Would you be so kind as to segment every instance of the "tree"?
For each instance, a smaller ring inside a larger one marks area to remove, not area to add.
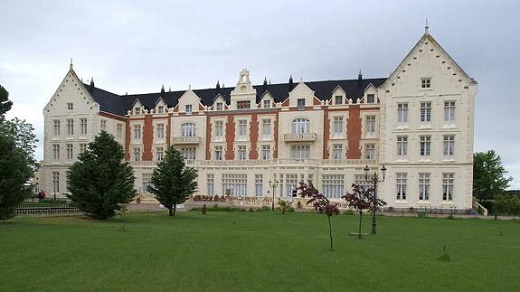
[[[315,188],[311,181],[309,181],[308,184],[301,182],[299,187],[300,191],[302,197],[310,196],[310,200],[306,203],[313,205],[313,207],[318,213],[327,215],[329,230],[330,246],[330,250],[333,251],[333,241],[331,221],[330,218],[334,215],[340,214],[340,211],[337,204],[332,203],[321,193]]]
[[[18,149],[23,155],[26,162],[33,172],[37,171],[38,163],[34,157],[34,153],[37,141],[32,124],[28,123],[24,120],[22,120],[15,118],[11,120],[5,120],[0,122],[0,132],[10,137],[15,144],[16,149]]]
[[[177,205],[185,202],[189,196],[193,194],[197,188],[197,184],[196,180],[197,176],[197,171],[193,168],[185,166],[184,158],[179,151],[174,148],[174,146],[170,146],[165,154],[164,160],[159,162],[158,166],[154,171],[150,180],[151,184],[147,190],[154,194],[158,201],[169,210],[169,216],[175,216],[177,207]]]
[[[5,116],[5,113],[11,109],[13,102],[8,99],[9,95],[8,91],[3,87],[0,84],[0,121],[4,120]]]
[[[360,239],[362,238],[361,227],[362,220],[363,210],[375,208],[386,205],[386,202],[378,198],[373,198],[373,189],[369,188],[365,190],[363,187],[358,184],[353,184],[352,187],[353,188],[352,192],[348,193],[344,196],[342,198],[346,200],[349,207],[356,209],[359,213],[359,221],[358,238]]]
[[[509,185],[513,178],[511,177],[506,177],[507,172],[502,165],[501,158],[493,149],[488,151],[475,153],[473,159],[473,196],[477,198],[479,202],[483,203],[492,199],[497,195],[503,193],[504,191]]]
[[[132,168],[127,162],[123,162],[124,156],[124,151],[121,145],[114,140],[113,136],[103,130],[89,145],[87,150],[78,156],[78,160],[70,168],[68,172],[68,182],[70,194],[67,195],[78,207],[81,211],[85,212],[87,216],[97,219],[106,219],[115,216],[117,211],[121,211],[133,200],[136,195],[134,184],[135,179]]]

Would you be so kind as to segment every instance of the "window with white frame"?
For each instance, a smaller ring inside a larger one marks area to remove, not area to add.
[[[338,174],[328,174],[322,176],[323,194],[324,195],[328,198],[341,198],[341,196],[345,195],[344,183],[345,179],[344,180],[344,175]]]
[[[425,89],[427,88],[431,88],[431,78],[421,78],[421,88]]]
[[[375,95],[373,94],[367,94],[367,103],[371,104],[375,103]]]
[[[141,108],[140,107],[136,107],[134,110],[134,114],[137,115],[141,115]]]
[[[247,174],[226,174],[225,172],[222,176],[222,194],[228,194],[232,196],[247,196]]]
[[[59,172],[52,172],[53,181],[52,179],[53,185],[53,193],[54,195],[59,194],[60,190],[60,176]]]
[[[123,125],[121,124],[117,124],[116,135],[117,138],[120,139],[122,138],[123,129]]]
[[[86,151],[87,151],[87,144],[83,143],[82,143],[80,144],[79,145],[80,149],[80,153],[82,153]]]
[[[157,107],[157,113],[160,114],[164,113],[164,106],[160,105]]]
[[[140,161],[141,159],[141,149],[139,148],[133,148],[133,151],[134,161]]]
[[[455,136],[453,135],[444,135],[443,140],[443,150],[444,156],[450,158],[454,156],[455,146]]]
[[[74,135],[74,120],[72,119],[67,119],[67,135],[69,136]]]
[[[398,158],[402,159],[406,157],[407,155],[407,147],[408,143],[407,136],[397,136],[397,154]]]
[[[73,104],[74,103],[70,102],[68,103],[67,104],[67,110],[72,111],[73,109]]]
[[[396,173],[396,188],[397,192],[396,197],[397,200],[406,200],[407,179],[407,173]]]
[[[223,151],[222,146],[215,146],[214,150],[215,156],[215,160],[223,160]]]
[[[162,147],[156,147],[156,157],[158,161],[162,161],[164,158],[164,148]]]
[[[156,124],[156,135],[157,139],[164,139],[165,135],[165,130],[164,132],[165,127],[164,123],[160,123]]]
[[[448,102],[444,102],[444,122],[447,123],[454,123],[455,121],[455,101],[446,101]]]
[[[451,201],[453,200],[454,190],[454,173],[443,173],[443,201]]]
[[[181,125],[181,133],[182,137],[195,137],[196,135],[196,125],[193,123],[185,123]]]
[[[355,184],[361,185],[360,186],[364,189],[362,190],[368,191],[369,188],[372,188],[372,183],[366,180],[366,178],[364,174],[356,174],[355,177]]]
[[[335,100],[334,104],[338,105],[343,104],[343,96],[339,95],[337,96],[335,96]]]
[[[255,195],[258,197],[263,196],[263,175],[261,174],[255,174]]]
[[[432,112],[432,107],[431,102],[421,102],[420,105],[420,120],[422,123],[426,123],[431,122],[432,118],[431,114]]]
[[[342,116],[335,116],[333,122],[333,136],[336,137],[342,137],[344,132],[344,121]]]
[[[286,197],[292,196],[293,190],[295,188],[297,188],[298,184],[298,175],[296,174],[286,174],[285,179],[285,189],[283,193],[281,193],[281,196],[288,196]],[[284,187],[279,188],[282,190],[283,188]]]
[[[88,130],[87,121],[87,119],[85,118],[81,118],[80,121],[80,132],[82,135],[86,135]]]
[[[67,160],[71,160],[74,159],[73,152],[73,145],[71,144],[66,144],[66,150],[67,156]]]
[[[141,140],[141,125],[134,125],[134,140],[139,141]]]
[[[101,122],[101,131],[106,131],[107,123],[108,122],[104,119],[102,119]]]
[[[60,136],[60,120],[53,120],[54,128],[54,136]]]
[[[263,100],[263,108],[271,108],[271,100]]]
[[[308,119],[301,118],[293,120],[292,125],[292,133],[309,133],[310,131],[310,122]]]
[[[53,144],[53,160],[59,160],[60,158],[60,145],[58,144]]]
[[[151,181],[152,173],[143,173],[142,176],[142,190],[140,190],[144,193],[149,193],[148,187],[151,186]]]
[[[431,136],[420,136],[420,156],[422,157],[426,157],[430,156],[431,152]]]
[[[218,102],[216,105],[216,110],[220,111],[223,110],[223,103],[222,102]]]
[[[376,117],[374,116],[366,116],[366,135],[370,137],[376,136],[375,135],[376,131]]]
[[[211,196],[215,195],[214,186],[214,174],[207,174],[206,177],[207,191],[207,195]]]
[[[261,148],[261,159],[263,160],[267,160],[271,159],[271,150],[270,145],[262,145]]]
[[[242,139],[248,138],[247,137],[247,120],[239,120],[238,123],[238,137]]]
[[[272,127],[271,124],[271,120],[269,119],[262,119],[262,139],[270,139],[271,137],[271,131]]]
[[[406,124],[408,121],[408,103],[398,103],[397,105],[398,123],[401,124]]]
[[[223,137],[224,129],[223,125],[223,121],[215,121],[215,137],[220,139],[221,138]]]
[[[185,105],[185,111],[186,115],[192,115],[192,112],[193,108],[191,104],[187,104],[189,105]]]
[[[195,160],[196,158],[196,148],[192,147],[184,147],[180,149],[180,151],[184,159],[189,160]]]
[[[332,159],[335,160],[339,160],[344,159],[343,152],[343,145],[341,144],[333,144]]]
[[[293,145],[291,148],[291,158],[294,159],[300,160],[301,159],[309,159],[310,157],[310,145]]]
[[[365,147],[365,159],[371,160],[376,159],[376,149],[375,144],[366,144]]]
[[[297,109],[301,110],[305,109],[305,98],[301,98],[297,99]]]
[[[430,173],[419,173],[419,200],[429,200],[430,180]]]
[[[246,160],[247,156],[246,150],[246,146],[243,145],[239,145],[238,148],[237,155],[237,159],[240,160]]]

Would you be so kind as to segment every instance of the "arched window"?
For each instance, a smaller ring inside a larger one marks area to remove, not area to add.
[[[307,119],[299,118],[301,119],[297,119],[293,120],[292,125],[292,133],[309,133],[310,131],[310,121]]]
[[[194,123],[183,123],[181,127],[182,133],[182,137],[195,137],[196,135],[196,127]]]

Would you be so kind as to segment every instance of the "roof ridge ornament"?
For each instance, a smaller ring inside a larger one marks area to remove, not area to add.
[[[73,58],[71,58],[70,61],[70,70],[73,70]]]
[[[425,27],[425,34],[428,35],[429,33],[428,18],[426,18]]]

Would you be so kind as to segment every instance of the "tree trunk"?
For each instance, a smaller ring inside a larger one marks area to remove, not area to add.
[[[169,216],[173,216],[173,207],[172,205],[169,209]]]
[[[330,246],[330,249],[332,252],[333,248],[333,240],[331,226],[330,216],[327,216],[328,220],[329,228]]]
[[[176,212],[176,206],[177,208],[176,203],[174,203],[173,206],[173,216],[175,216]]]
[[[362,237],[361,233],[362,217],[362,211],[360,211],[359,227],[358,232],[358,238],[361,239]]]

